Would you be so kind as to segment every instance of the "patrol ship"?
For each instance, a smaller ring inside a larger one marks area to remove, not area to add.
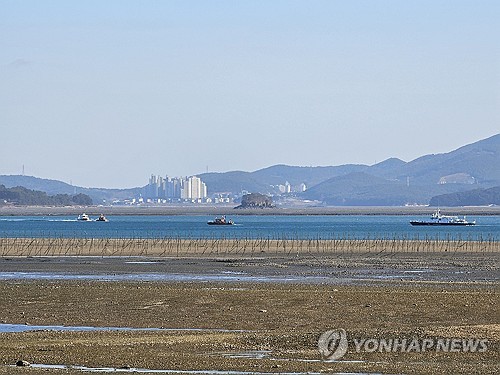
[[[410,221],[410,224],[416,226],[420,225],[423,226],[468,226],[475,225],[475,221],[467,221],[464,215],[463,219],[457,216],[453,216],[445,215],[441,214],[439,209],[434,213],[432,214],[429,220],[415,221]]]

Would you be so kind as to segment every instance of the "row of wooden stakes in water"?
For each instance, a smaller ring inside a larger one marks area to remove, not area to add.
[[[396,252],[493,252],[500,251],[500,242],[492,238],[469,240],[448,237],[443,239],[435,238],[418,239],[414,238],[372,239],[350,239],[346,238],[330,239],[253,239],[249,238],[239,239],[198,239],[169,238],[145,239],[141,238],[125,239],[95,238],[0,238],[0,256],[46,256],[69,255],[83,256],[88,255],[110,255],[114,256],[145,255],[166,256],[186,254],[248,254],[269,253],[282,254],[305,253],[338,253],[361,252],[379,253]]]

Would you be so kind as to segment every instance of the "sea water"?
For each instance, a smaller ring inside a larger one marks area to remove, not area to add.
[[[8,216],[0,217],[0,237],[9,238],[169,238],[196,239],[376,239],[415,239],[424,240],[429,239],[475,241],[500,241],[500,216],[488,216],[466,217],[470,221],[476,220],[476,226],[437,226],[433,227],[423,226],[410,226],[410,220],[425,220],[426,216],[357,215],[278,215],[235,215],[227,218],[236,222],[231,226],[215,226],[206,224],[214,217],[201,215],[171,216],[109,216],[109,222],[78,222],[75,217],[53,216],[42,217],[38,216]]]

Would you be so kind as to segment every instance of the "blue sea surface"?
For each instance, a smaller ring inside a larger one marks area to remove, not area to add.
[[[0,237],[9,238],[163,238],[219,239],[245,238],[252,239],[424,239],[460,239],[466,241],[500,241],[500,216],[488,216],[466,217],[470,221],[476,220],[476,226],[437,227],[411,226],[409,220],[425,220],[426,216],[348,215],[333,216],[329,215],[263,216],[235,215],[230,217],[236,224],[232,226],[211,226],[206,224],[214,217],[201,215],[181,216],[109,216],[109,222],[78,222],[75,217],[51,216],[44,217],[36,216],[10,216],[0,217]]]

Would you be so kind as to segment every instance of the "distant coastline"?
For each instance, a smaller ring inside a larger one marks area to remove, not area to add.
[[[170,206],[82,206],[60,207],[34,206],[0,206],[0,216],[77,216],[84,212],[90,215],[98,215],[102,213],[107,216],[118,215],[219,215],[223,214],[235,216],[233,215],[424,215],[433,213],[436,208],[424,206],[356,206],[289,208],[243,209],[235,210],[233,205],[211,206],[188,206],[175,205]],[[465,207],[441,207],[442,212],[452,215],[500,215],[500,206],[469,206]]]
[[[237,171],[201,173],[195,176],[175,177],[152,174],[147,185],[128,189],[86,188],[59,181],[24,175],[0,175],[0,202],[17,205],[100,205],[127,206],[132,205],[145,206],[164,205],[173,214],[178,213],[178,206],[196,207],[212,204],[216,207],[242,204],[247,195],[260,194],[273,200],[265,206],[292,207],[298,215],[307,207],[305,214],[335,214],[337,209],[328,208],[325,212],[322,207],[347,207],[347,213],[392,213],[395,207],[411,205],[442,207],[453,207],[454,212],[489,213],[492,211],[475,208],[491,205],[500,206],[500,134],[489,137],[446,153],[425,155],[408,162],[393,157],[373,165],[355,164],[308,167],[278,164],[251,172]],[[359,206],[367,206],[367,210],[358,210]],[[415,211],[398,211],[403,213]]]

